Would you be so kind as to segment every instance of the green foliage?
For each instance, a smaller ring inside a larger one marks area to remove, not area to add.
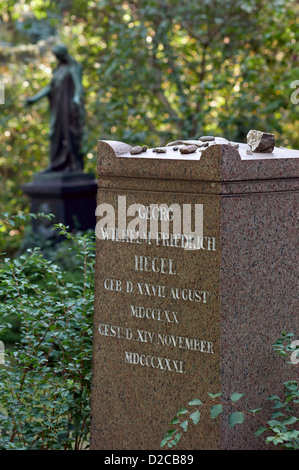
[[[57,229],[72,242],[72,256],[79,258],[77,269],[80,274],[75,282],[66,282],[64,269],[42,256],[39,248],[32,249],[15,259],[6,258],[0,267],[0,296],[1,300],[0,339],[10,328],[11,313],[17,314],[21,324],[19,341],[10,351],[6,350],[5,365],[0,365],[0,449],[42,449],[46,450],[65,449],[77,449],[87,448],[89,440],[91,367],[92,349],[94,254],[94,238],[89,234],[75,236],[67,232],[65,227],[58,225]]]
[[[36,246],[32,244],[33,240],[37,241],[37,237],[32,233],[31,226],[29,224],[32,219],[42,218],[50,220],[55,216],[52,214],[46,214],[42,212],[39,212],[35,214],[30,213],[26,214],[27,213],[20,212],[16,214],[11,214],[7,212],[0,212],[0,256],[9,255],[16,252],[23,245],[21,244],[26,244],[26,237],[24,241],[23,233],[20,232],[31,231],[30,236],[31,246]],[[43,243],[45,246],[45,241],[39,237],[38,241]],[[12,240],[8,244],[6,238],[9,238],[10,236]]]
[[[246,410],[235,404],[245,395],[242,393],[232,393],[229,401],[222,399],[222,393],[213,394],[208,392],[209,400],[203,403],[200,399],[195,398],[188,403],[190,410],[185,407],[180,409],[177,414],[170,422],[171,429],[169,429],[161,442],[161,447],[172,447],[177,445],[183,434],[182,430],[187,433],[190,420],[195,425],[200,422],[201,412],[205,407],[209,409],[211,419],[217,419],[226,408],[230,408],[232,411],[228,417],[228,426],[232,428],[243,423],[246,418],[251,417],[261,424],[255,433],[256,436],[260,436],[267,431],[266,444],[270,443],[280,446],[289,450],[299,450],[299,429],[295,425],[299,422],[299,418],[294,414],[298,411],[299,395],[298,382],[296,380],[284,382],[284,393],[282,398],[277,395],[271,395],[268,399],[272,404],[273,411],[270,420],[266,421],[256,415],[262,408]],[[273,346],[273,350],[279,355],[288,356],[295,351],[295,347],[290,345],[290,341],[294,334],[283,332],[281,336]],[[194,406],[198,408],[194,412]],[[291,365],[295,362],[289,362]],[[180,418],[183,414],[183,420]]]
[[[292,333],[287,333],[283,330],[281,337],[274,343],[273,348],[277,355],[285,357],[289,360],[291,357],[291,361],[287,360],[286,362],[290,364],[294,363],[294,359],[298,364],[299,358],[299,345],[298,341],[291,341],[292,339],[295,335]],[[292,361],[293,358],[293,363]]]
[[[264,0],[222,0],[206,1],[188,0],[93,1],[43,1],[29,0],[25,2],[9,0],[0,2],[0,19],[3,24],[0,47],[0,73],[5,85],[5,105],[1,105],[0,125],[3,130],[1,134],[0,171],[3,179],[0,183],[2,211],[9,207],[12,214],[27,209],[28,202],[22,195],[20,184],[30,181],[34,173],[48,166],[48,150],[49,116],[47,100],[42,100],[30,109],[24,106],[25,98],[34,94],[49,82],[55,62],[51,52],[53,42],[60,40],[66,43],[70,51],[83,66],[83,82],[85,89],[86,119],[85,160],[87,170],[95,171],[96,165],[96,147],[98,139],[120,140],[131,144],[144,143],[155,146],[177,138],[195,137],[200,134],[211,133],[225,136],[231,140],[243,141],[249,129],[256,128],[277,134],[277,144],[295,148],[299,146],[297,107],[291,101],[291,83],[297,79],[298,39],[298,1],[290,0],[268,2]],[[56,34],[39,41],[31,39],[33,28],[45,31],[44,22],[56,29]],[[18,236],[16,232],[7,238]]]

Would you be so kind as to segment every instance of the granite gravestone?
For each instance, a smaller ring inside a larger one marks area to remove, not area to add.
[[[22,190],[31,198],[31,212],[54,213],[55,221],[68,225],[71,229],[76,228],[83,230],[93,228],[95,223],[94,211],[96,206],[96,181],[93,175],[82,171],[84,167],[82,146],[85,111],[84,112],[82,77],[82,67],[76,60],[72,58],[64,44],[57,44],[52,50],[57,60],[57,66],[53,72],[53,76],[49,84],[41,90],[34,96],[27,98],[26,104],[31,105],[45,97],[49,100],[50,110],[50,140],[49,163],[48,168],[44,171],[34,175],[33,181],[22,186]],[[43,236],[50,238],[53,234],[50,224],[41,220],[35,220],[32,227]]]
[[[297,300],[296,217],[297,203],[296,192],[299,169],[299,151],[275,148],[272,153],[251,153],[247,144],[233,144],[221,138],[207,141],[178,142],[164,148],[163,154],[151,148],[132,155],[132,147],[124,143],[109,141],[98,141],[98,193],[93,366],[91,449],[136,450],[157,450],[173,416],[194,397],[206,399],[208,393],[222,392],[225,398],[235,392],[244,392],[243,408],[258,408],[273,391],[281,393],[282,383],[290,378],[289,365],[273,354],[271,347],[283,330],[294,331],[298,319]],[[200,425],[185,434],[177,448],[186,450],[205,449],[263,449],[263,440],[254,436],[255,422],[248,420],[241,426],[230,429],[225,415],[215,421],[203,413]],[[196,146],[191,154],[180,153],[189,143]]]

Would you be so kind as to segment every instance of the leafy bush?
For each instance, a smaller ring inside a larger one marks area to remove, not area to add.
[[[1,300],[0,339],[10,328],[9,320],[12,314],[19,316],[21,322],[20,339],[12,351],[6,351],[5,365],[0,365],[0,449],[41,449],[45,450],[64,449],[81,449],[88,446],[90,413],[90,393],[92,346],[94,255],[94,238],[92,234],[74,235],[68,233],[66,228],[59,224],[58,229],[72,242],[71,253],[79,259],[78,270],[81,274],[75,282],[65,282],[65,270],[43,256],[39,248],[30,249],[15,260],[6,258],[0,269],[0,294]]]
[[[238,424],[242,424],[247,416],[254,418],[260,425],[255,434],[257,436],[261,436],[266,430],[270,434],[266,438],[266,444],[271,442],[275,445],[280,445],[289,450],[299,450],[299,430],[294,425],[299,421],[292,406],[299,403],[299,397],[298,382],[295,380],[284,382],[284,394],[282,398],[277,395],[272,395],[267,398],[273,403],[273,412],[270,420],[266,421],[260,418],[257,414],[262,408],[246,410],[236,404],[245,394],[239,393],[232,393],[229,402],[221,398],[222,393],[208,393],[209,399],[203,403],[200,399],[196,398],[192,400],[188,403],[190,409],[184,407],[180,409],[170,423],[171,428],[167,432],[161,442],[161,447],[168,446],[170,448],[177,445],[185,431],[186,433],[191,422],[195,425],[200,422],[202,409],[206,407],[210,408],[210,415],[211,419],[216,419],[223,411],[225,407],[231,408],[233,412],[229,415],[228,424],[231,428]],[[274,351],[279,355],[289,358],[290,354],[297,356],[299,352],[294,343],[290,343],[293,333],[282,332],[282,336],[277,340],[273,346]],[[286,361],[291,364],[297,365],[298,361]]]

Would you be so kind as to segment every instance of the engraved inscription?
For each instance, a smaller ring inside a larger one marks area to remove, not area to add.
[[[139,256],[135,255],[135,270],[138,271],[150,272],[159,273],[163,274],[176,275],[176,272],[174,268],[174,264],[172,259],[160,258],[156,257],[152,258],[148,256]]]
[[[164,370],[172,372],[185,373],[184,366],[184,361],[180,361],[172,359],[166,358],[162,358],[158,356],[154,356],[142,354],[140,355],[136,353],[132,352],[127,352],[126,350],[125,355],[125,362],[128,363],[138,365],[145,366],[157,369]]]
[[[171,356],[179,351],[193,353],[207,356],[215,354],[215,346],[209,338],[201,337],[202,332],[196,337],[180,334],[180,326],[186,317],[183,312],[192,304],[192,311],[199,315],[205,315],[206,311],[205,307],[213,299],[213,294],[200,285],[184,285],[184,272],[180,272],[180,266],[174,254],[173,248],[181,248],[201,251],[200,258],[205,257],[216,251],[217,246],[215,237],[198,235],[199,231],[191,233],[191,229],[183,233],[177,232],[172,233],[164,231],[162,224],[160,229],[152,224],[149,232],[144,224],[139,224],[139,230],[133,229],[133,225],[109,226],[109,220],[105,223],[98,225],[98,236],[104,243],[109,241],[132,244],[147,245],[146,249],[152,250],[151,255],[130,252],[130,257],[127,262],[133,272],[140,275],[140,279],[118,279],[108,275],[103,281],[103,289],[113,295],[128,296],[127,320],[131,322],[123,325],[106,323],[101,323],[98,328],[99,336],[117,340],[123,340],[125,344],[131,344],[132,348],[125,347],[123,353],[123,360],[127,364],[169,372],[186,373],[188,359],[180,360]],[[150,220],[165,222],[174,222],[174,207],[151,205],[139,205],[139,219],[143,221]],[[134,345],[152,346],[152,353],[146,352],[134,351]],[[161,246],[169,251],[170,256],[160,256],[155,253]],[[181,228],[178,223],[174,228]],[[204,207],[199,205],[201,212]],[[174,330],[169,332],[169,327]],[[187,227],[185,223],[183,230]]]
[[[155,344],[159,346],[176,348],[210,354],[214,354],[213,343],[208,341],[197,338],[190,338],[178,335],[172,334],[158,333],[140,329],[132,330],[131,328],[105,324],[100,324],[99,330],[100,335],[115,338],[138,342],[145,343]]]
[[[207,291],[203,291],[199,289],[184,288],[178,287],[171,287],[169,289],[166,285],[153,284],[142,282],[137,282],[135,287],[132,281],[126,281],[126,291],[123,287],[122,281],[110,278],[106,278],[103,285],[105,290],[119,292],[125,291],[128,293],[133,293],[144,296],[151,297],[167,298],[168,297],[173,300],[180,300],[201,303],[207,303],[210,293]]]
[[[124,242],[132,244],[144,244],[174,248],[178,248],[198,250],[212,252],[216,252],[216,238],[208,236],[198,236],[182,233],[174,233],[158,231],[152,232],[146,232],[138,230],[119,229],[111,227],[100,227],[98,237],[101,240],[107,241],[110,240],[114,242]]]
[[[135,317],[136,318],[144,318],[153,320],[161,322],[175,323],[179,323],[178,317],[179,313],[174,311],[169,311],[158,309],[152,309],[151,307],[145,308],[142,306],[135,306],[131,305],[131,316]]]

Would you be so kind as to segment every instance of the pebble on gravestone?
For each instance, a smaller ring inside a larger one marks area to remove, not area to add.
[[[197,147],[201,147],[199,148],[204,147],[205,147],[209,146],[209,142],[204,143],[206,142],[201,142],[197,144]]]
[[[183,154],[188,154],[196,152],[197,148],[197,146],[195,145],[185,145],[181,147],[180,148],[180,152]]]
[[[171,142],[167,144],[167,147],[170,146],[184,145],[184,141],[182,140],[178,140]]]
[[[196,140],[177,140],[172,142],[171,142],[166,145],[168,147],[172,146],[185,145],[196,145],[197,147],[201,147],[205,145],[203,142],[200,142]]]
[[[148,148],[148,146],[147,145],[143,145],[142,148],[142,152],[146,152]]]
[[[205,142],[214,141],[215,139],[215,137],[213,136],[202,136],[197,140],[202,140],[200,141]]]
[[[155,151],[157,153],[161,153],[159,154],[164,153],[165,153],[168,151],[164,148],[156,148]]]
[[[134,155],[141,154],[143,151],[141,146],[134,146],[136,147],[132,147],[132,149],[130,151],[131,154]]]
[[[275,145],[275,135],[270,133],[266,133],[261,131],[254,130],[250,130],[247,135],[247,143],[250,147],[253,152],[264,153],[269,153],[273,152]]]

